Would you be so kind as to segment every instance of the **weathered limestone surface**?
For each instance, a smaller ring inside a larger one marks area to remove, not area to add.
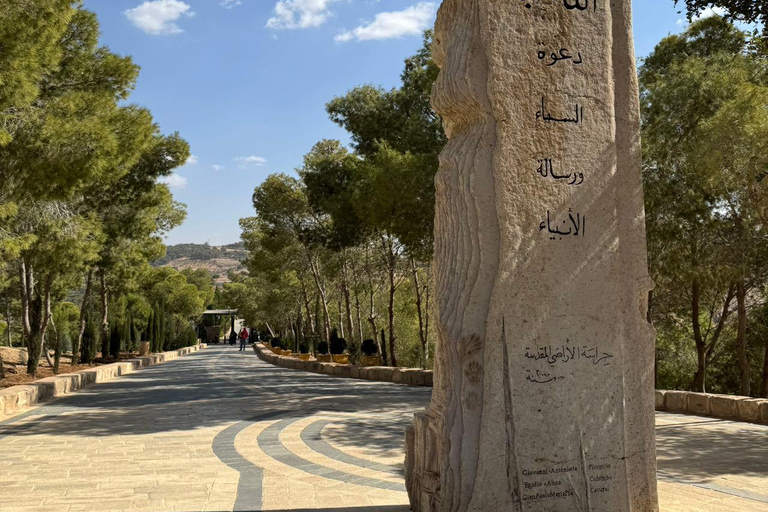
[[[414,511],[641,512],[658,511],[655,470],[653,363],[653,328],[646,322],[647,294],[652,285],[648,274],[640,164],[639,107],[631,31],[630,0],[443,0],[436,24],[434,55],[442,70],[433,90],[433,105],[441,115],[450,141],[442,153],[437,186],[435,259],[439,338],[432,403],[407,433],[406,479]]]

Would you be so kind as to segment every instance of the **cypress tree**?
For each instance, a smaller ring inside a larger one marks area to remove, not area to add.
[[[162,341],[161,337],[162,330],[161,328],[163,320],[163,314],[162,305],[155,311],[154,332],[154,340],[155,344],[154,347],[153,352],[161,352]]]
[[[110,331],[109,344],[109,354],[112,358],[116,359],[119,357],[121,341],[121,330],[118,323],[113,321],[111,327]],[[103,353],[101,357],[105,357]]]
[[[149,342],[150,346],[150,352],[152,352],[154,348],[154,310],[150,310],[150,313],[148,318],[146,330],[145,335],[145,341]]]

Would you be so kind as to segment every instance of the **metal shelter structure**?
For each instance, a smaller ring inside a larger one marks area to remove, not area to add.
[[[211,339],[211,334],[209,331],[210,328],[206,327],[206,331],[207,341],[217,343],[219,342],[219,318],[229,316],[231,319],[231,330],[235,332],[235,322],[238,310],[234,309],[222,309],[220,310],[207,310],[201,315],[204,317],[213,317],[213,322],[215,325],[215,341]]]

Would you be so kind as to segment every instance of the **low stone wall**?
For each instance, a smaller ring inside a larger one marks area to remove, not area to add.
[[[16,413],[23,409],[53,398],[60,397],[95,383],[105,382],[133,372],[142,368],[170,361],[205,348],[206,344],[198,345],[177,350],[130,359],[126,361],[99,366],[77,372],[45,378],[28,384],[10,387],[0,391],[0,419]]]
[[[661,411],[709,416],[720,419],[763,424],[768,424],[768,399],[756,399],[748,397],[687,392],[683,391],[670,391],[656,390],[656,410]],[[305,362],[293,357],[275,355],[267,346],[257,342],[252,346],[260,359],[280,367],[307,371],[315,373],[348,378],[404,384],[414,386],[433,386],[433,374],[431,370],[385,367],[361,367],[331,363],[323,363],[312,360]]]
[[[670,391],[656,390],[656,410],[663,411],[709,416],[721,419],[754,423],[768,424],[768,399],[757,399],[749,397],[689,392],[685,391]]]
[[[431,387],[433,383],[433,372],[429,370],[377,366],[373,367],[363,367],[333,363],[324,363],[313,360],[309,361],[302,361],[296,357],[280,356],[275,354],[267,347],[260,343],[253,343],[253,349],[259,358],[269,363],[280,367],[300,370],[337,377],[402,384],[413,386],[424,386]]]

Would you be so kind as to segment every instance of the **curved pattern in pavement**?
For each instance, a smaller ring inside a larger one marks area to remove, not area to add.
[[[327,425],[335,422],[334,420],[323,419],[315,421],[309,425],[301,432],[300,437],[305,444],[314,451],[329,458],[348,464],[385,473],[388,473],[396,477],[402,478],[404,473],[404,468],[401,466],[395,466],[383,464],[351,455],[333,446],[322,437],[322,431]]]
[[[289,451],[282,443],[279,438],[281,432],[287,427],[302,418],[288,418],[276,422],[265,429],[258,435],[258,444],[262,451],[274,459],[293,468],[321,477],[352,484],[381,489],[406,492],[405,484],[392,482],[360,476],[319,465],[303,458]]]

